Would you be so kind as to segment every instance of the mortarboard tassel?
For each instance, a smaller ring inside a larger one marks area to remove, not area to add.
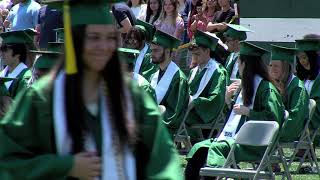
[[[71,28],[70,5],[69,7],[68,2],[67,0],[64,1],[63,13],[64,27],[65,44],[65,48],[66,66],[66,74],[69,75],[76,74],[77,72],[76,59],[73,42]]]

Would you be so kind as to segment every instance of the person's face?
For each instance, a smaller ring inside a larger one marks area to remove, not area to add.
[[[171,3],[171,0],[165,0],[164,3],[164,11],[168,14],[172,14],[173,13],[175,9],[173,3]]]
[[[99,72],[103,70],[108,62],[109,62],[117,48],[117,35],[115,27],[112,25],[88,25],[86,29],[84,41],[84,45],[82,57],[83,57],[84,63],[87,69],[91,71]]]
[[[152,62],[155,64],[159,64],[165,61],[165,50],[164,48],[160,46],[155,44],[151,44],[151,52]]]
[[[283,74],[282,70],[282,66],[283,66],[282,62],[278,60],[272,60],[269,66],[269,71],[270,77],[274,80],[280,80]]]
[[[239,73],[241,77],[243,76],[243,72],[245,67],[245,63],[243,61],[242,63],[239,57],[238,60],[237,59]]]
[[[196,9],[198,14],[201,14],[202,12],[202,6],[197,6]]]
[[[297,55],[299,61],[302,66],[306,69],[310,69],[310,65],[308,57],[306,53],[304,52],[299,52]]]
[[[208,8],[212,8],[216,6],[217,6],[217,1],[215,0],[208,0],[207,2],[207,6]]]
[[[200,65],[205,63],[206,61],[207,59],[208,61],[207,54],[208,52],[206,51],[209,51],[199,47],[198,48],[196,47],[191,50],[192,56],[192,62],[193,60],[196,64]]]
[[[223,6],[227,6],[229,4],[229,0],[218,0],[219,5],[222,7]]]
[[[130,35],[131,36],[127,38],[126,41],[126,47],[133,49],[141,49],[141,42],[139,42],[137,38],[134,34],[135,33],[131,33]]]
[[[236,47],[239,43],[240,42],[232,38],[228,37],[226,37],[225,40],[226,40],[225,43],[228,47],[228,51],[233,52],[235,51]]]
[[[11,49],[6,45],[2,45],[1,48],[1,55],[4,65],[10,65],[16,62],[19,62],[19,55],[13,55],[13,50]]]
[[[158,0],[150,0],[150,8],[153,12],[157,12],[159,8],[159,4]]]

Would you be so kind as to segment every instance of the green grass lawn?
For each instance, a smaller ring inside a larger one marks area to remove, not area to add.
[[[302,174],[296,174],[292,173],[292,178],[295,180],[320,180],[320,176],[315,174],[306,174],[308,175]],[[180,159],[183,169],[186,166],[187,162],[184,155],[182,155],[181,154]],[[295,171],[299,164],[296,162],[294,162],[290,169],[291,172]],[[317,147],[316,152],[318,159],[320,158],[320,148],[318,148]],[[240,166],[243,167],[252,167],[248,165],[250,164],[241,163]],[[276,180],[281,180],[281,177],[283,176],[278,175],[280,176],[276,176]],[[285,150],[285,154],[290,153],[290,150]],[[306,163],[304,164],[308,165],[310,164]]]

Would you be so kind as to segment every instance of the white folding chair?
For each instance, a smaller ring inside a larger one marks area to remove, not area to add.
[[[240,178],[244,178],[263,179],[274,179],[275,177],[270,165],[270,156],[272,152],[272,148],[276,139],[278,133],[279,127],[278,123],[275,121],[248,121],[241,127],[236,137],[235,142],[232,146],[225,163],[223,168],[217,168],[207,167],[201,168],[200,172],[200,176],[218,177],[218,179],[221,177]],[[235,149],[237,144],[243,146],[266,147],[264,154],[256,170],[249,170],[237,169],[237,163],[235,159]]]

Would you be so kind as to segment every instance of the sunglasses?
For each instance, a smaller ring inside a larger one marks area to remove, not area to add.
[[[3,44],[5,45],[1,45],[0,50],[1,52],[5,52],[9,50],[10,48],[11,50],[11,45]]]

